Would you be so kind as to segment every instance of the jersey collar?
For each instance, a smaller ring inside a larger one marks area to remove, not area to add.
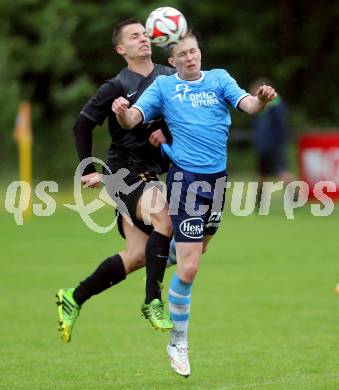
[[[175,76],[178,80],[186,82],[190,84],[194,84],[199,83],[204,79],[205,75],[203,71],[201,71],[201,75],[199,79],[195,80],[185,80],[181,79],[178,73],[179,72],[175,73]]]

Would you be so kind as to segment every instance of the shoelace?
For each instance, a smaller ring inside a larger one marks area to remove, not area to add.
[[[164,302],[161,301],[161,305],[162,317],[167,320],[170,320],[170,316],[168,312],[164,309]]]
[[[188,361],[188,348],[186,344],[178,343],[177,342],[176,348],[178,352],[179,358],[182,365],[187,366]]]
[[[177,350],[181,356],[182,355],[184,354],[186,358],[186,356],[188,351],[188,348],[186,344],[184,343],[177,343],[176,346]]]
[[[159,305],[154,308],[154,313],[157,319],[162,319],[163,315],[163,305],[161,302]]]

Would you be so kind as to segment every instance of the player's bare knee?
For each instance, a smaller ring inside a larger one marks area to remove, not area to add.
[[[135,271],[145,266],[145,258],[135,258],[134,260],[129,263],[128,268],[128,272],[125,273],[130,273]]]
[[[183,264],[181,271],[182,280],[187,283],[192,283],[198,271],[198,265],[196,261],[188,261]]]
[[[145,255],[143,254],[138,255],[140,256],[136,256],[133,262],[134,271],[135,270],[136,270],[145,266]]]
[[[167,237],[172,237],[173,233],[173,230],[171,225],[156,225],[158,226],[154,226],[154,229],[160,233]]]
[[[171,237],[173,233],[172,223],[170,218],[167,214],[163,213],[160,215],[161,214],[157,215],[155,213],[152,217],[152,224],[155,230],[160,233],[168,237]]]
[[[186,283],[192,283],[197,273],[198,269],[197,267],[191,266],[193,267],[188,267],[183,270],[182,275],[182,280]]]
[[[130,273],[138,269],[143,267],[145,264],[145,253],[140,251],[132,250],[125,250],[125,251],[121,253],[121,257],[122,257],[125,268],[126,274]]]

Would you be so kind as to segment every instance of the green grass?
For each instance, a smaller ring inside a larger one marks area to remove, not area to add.
[[[270,217],[237,217],[227,211],[221,228],[203,259],[193,290],[190,332],[190,356],[192,375],[189,379],[179,377],[170,370],[165,348],[168,335],[154,331],[139,313],[144,290],[143,271],[137,272],[122,283],[85,304],[75,330],[72,342],[68,346],[62,343],[57,333],[55,293],[58,288],[73,286],[92,271],[101,260],[121,249],[123,242],[116,230],[106,235],[99,235],[86,228],[76,213],[59,207],[55,215],[48,218],[34,217],[22,226],[16,226],[13,217],[4,211],[0,213],[1,235],[1,254],[0,389],[247,389],[339,389],[338,341],[339,307],[333,289],[339,278],[338,247],[338,213],[326,218],[312,217],[307,206],[297,212],[295,220],[287,220],[277,202]],[[100,212],[98,218],[109,221],[107,209]],[[173,270],[169,269],[166,278],[166,287]]]

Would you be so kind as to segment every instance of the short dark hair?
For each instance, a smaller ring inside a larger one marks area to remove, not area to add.
[[[181,41],[186,39],[188,38],[192,38],[199,42],[195,34],[194,34],[192,30],[188,30],[186,34],[181,38],[179,39],[178,44]],[[173,43],[175,44],[171,44],[167,49],[168,55],[168,57],[172,57],[173,56],[173,52],[174,48],[177,44],[177,43]]]
[[[121,39],[121,35],[123,28],[129,25],[134,24],[139,24],[143,25],[138,19],[134,18],[130,18],[119,23],[114,29],[112,35],[112,40],[113,48],[114,48],[120,43]]]

